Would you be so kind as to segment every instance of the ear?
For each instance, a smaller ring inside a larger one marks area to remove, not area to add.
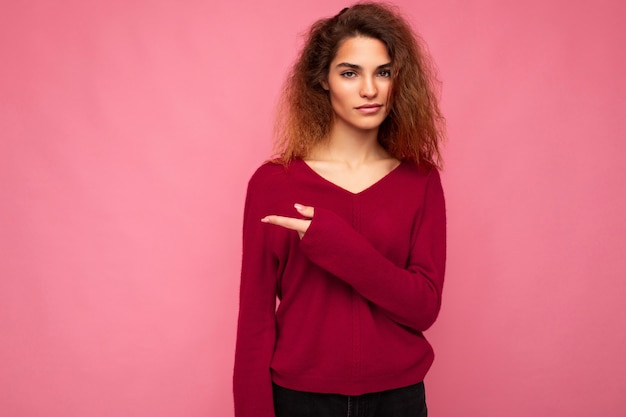
[[[324,90],[329,91],[329,87],[328,83],[326,79],[324,79],[320,81],[320,83]]]

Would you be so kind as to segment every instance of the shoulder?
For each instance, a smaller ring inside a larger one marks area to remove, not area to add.
[[[267,161],[257,168],[251,177],[248,183],[248,191],[262,191],[265,193],[271,193],[276,190],[282,189],[288,185],[298,168],[299,159],[286,164],[275,161]]]
[[[443,198],[443,190],[439,170],[435,166],[423,163],[419,165],[409,161],[404,161],[401,166],[402,169],[394,185],[396,192],[402,190],[405,198],[413,202],[418,205],[422,205],[426,201]]]
[[[293,182],[294,171],[292,168],[293,163],[287,165],[272,161],[268,161],[259,166],[250,178],[247,189],[246,198],[246,208],[257,216],[271,213],[278,214],[285,212],[285,207],[292,208],[294,201],[294,194],[298,188]]]
[[[249,186],[261,186],[265,184],[274,182],[284,176],[287,168],[288,167],[278,162],[272,161],[267,161],[257,168],[251,177],[249,181]]]
[[[402,177],[410,181],[413,181],[425,184],[429,182],[440,182],[440,174],[438,169],[434,165],[426,163],[420,163],[419,165],[413,162],[409,161],[404,161],[401,163],[402,171]]]

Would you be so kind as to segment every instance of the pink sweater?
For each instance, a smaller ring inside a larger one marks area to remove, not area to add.
[[[446,224],[444,198],[438,171],[405,162],[366,190],[355,194],[345,190],[321,177],[300,159],[286,167],[271,163],[262,165],[250,179],[245,207],[239,317],[234,373],[235,417],[274,417],[272,382],[287,388],[303,391],[356,395],[406,386],[422,381],[433,360],[433,350],[421,333],[432,325],[440,310],[446,251]],[[274,214],[297,217],[294,202],[315,207],[315,216],[301,241],[296,232],[259,221],[265,215]],[[280,301],[276,309],[276,296]]]

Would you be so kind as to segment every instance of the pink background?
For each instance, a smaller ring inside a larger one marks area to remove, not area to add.
[[[347,4],[335,1],[141,1],[28,0],[3,3],[0,26],[0,415],[16,417],[101,417],[232,416],[231,377],[236,319],[242,205],[248,176],[270,154],[272,113],[279,87],[300,43],[298,36],[315,18],[334,14]],[[626,414],[626,214],[626,175],[622,168],[626,153],[626,43],[623,0],[397,1],[427,41],[441,72],[443,107],[450,126],[444,177],[449,213],[449,263],[443,312],[428,334],[438,357],[426,381],[431,414],[435,417],[622,416]]]

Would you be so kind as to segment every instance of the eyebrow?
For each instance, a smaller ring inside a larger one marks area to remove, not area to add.
[[[356,70],[361,70],[362,68],[360,65],[348,63],[347,62],[343,62],[336,65],[336,68],[344,67]],[[386,68],[391,67],[391,62],[377,66],[376,68],[377,70]]]

